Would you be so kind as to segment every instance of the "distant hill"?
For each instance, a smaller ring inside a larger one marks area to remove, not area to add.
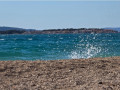
[[[8,27],[2,26],[1,28],[0,26],[0,31],[4,31],[13,30],[19,30],[24,31],[22,30],[27,31],[31,31],[36,29],[26,29],[14,27]]]
[[[110,27],[106,28],[103,29],[109,29],[113,30],[118,31],[120,32],[120,27],[115,28],[113,27]]]
[[[4,31],[11,30],[25,30],[23,28],[19,28],[11,27],[0,27],[0,31]]]

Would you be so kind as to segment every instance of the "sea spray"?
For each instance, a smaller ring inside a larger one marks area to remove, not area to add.
[[[89,58],[94,57],[101,52],[101,47],[94,46],[90,44],[87,44],[85,48],[79,49],[79,48],[74,51],[71,51],[71,55],[70,53],[69,58],[74,59],[85,58]]]
[[[78,44],[75,45],[76,49],[72,50],[70,55],[68,55],[69,58],[74,59],[85,58],[89,58],[94,57],[101,52],[101,47],[99,45],[95,45],[95,38],[98,37],[96,36],[100,34],[96,34],[92,33],[93,34],[88,34],[84,37],[82,39],[82,36],[79,36],[79,39],[81,39]]]

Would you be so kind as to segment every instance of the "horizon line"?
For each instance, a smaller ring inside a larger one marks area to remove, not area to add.
[[[120,26],[114,27],[77,27],[79,28],[73,27],[61,28],[53,28],[45,29],[41,29],[29,28],[23,28],[25,27],[21,28],[23,27],[18,27],[6,26],[0,26],[0,28],[3,27],[14,28],[27,29],[39,30],[43,30],[56,29],[79,29],[83,28],[88,29],[98,29],[111,28],[120,28]]]

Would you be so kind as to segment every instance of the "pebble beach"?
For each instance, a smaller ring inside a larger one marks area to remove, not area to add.
[[[0,90],[119,90],[120,88],[120,57],[108,57],[104,58],[99,58],[81,59],[61,60],[52,60],[44,61],[40,60],[34,61],[24,61],[20,60],[10,61],[0,61]]]

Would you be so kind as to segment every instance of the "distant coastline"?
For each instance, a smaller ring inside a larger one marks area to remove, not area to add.
[[[76,29],[72,28],[62,29],[56,29],[42,30],[27,29],[17,28],[9,28],[11,29],[6,28],[8,29],[4,29],[2,30],[1,28],[0,33],[1,34],[72,34],[87,33],[118,33],[120,32],[110,29],[105,29],[91,28],[82,28]]]

